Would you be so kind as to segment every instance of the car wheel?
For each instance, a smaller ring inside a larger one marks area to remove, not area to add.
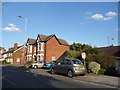
[[[34,69],[37,69],[38,68],[36,64],[34,67]]]
[[[54,70],[55,69],[51,68],[51,74],[55,74]]]
[[[73,71],[69,70],[67,74],[68,76],[72,78],[74,76]]]

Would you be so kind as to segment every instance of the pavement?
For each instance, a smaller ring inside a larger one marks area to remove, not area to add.
[[[84,76],[77,76],[73,77],[73,79],[87,82],[99,84],[111,86],[115,87],[119,89],[120,89],[120,84],[119,80],[120,82],[120,77],[111,76],[103,75],[99,75],[87,74]],[[47,69],[29,69],[25,72],[31,72],[36,74],[47,75],[53,77],[53,75],[47,72],[49,72],[49,69],[45,70]],[[26,68],[17,67],[19,71],[20,70],[24,70]],[[63,77],[65,77],[64,75]]]
[[[77,77],[79,76],[75,77],[77,80],[80,80],[89,82],[94,83],[105,85],[113,86],[114,87],[118,87],[120,90],[120,81],[119,83],[120,77],[109,76],[105,75],[94,75],[88,74],[82,77]]]

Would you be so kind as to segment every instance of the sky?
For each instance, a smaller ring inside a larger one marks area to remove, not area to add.
[[[104,47],[112,44],[116,46],[117,44],[118,46],[118,33],[120,29],[118,27],[118,3],[116,2],[3,2],[2,5],[2,47],[8,48],[13,46],[14,42],[18,42],[19,45],[21,45],[25,42],[26,42],[28,38],[31,38],[36,39],[38,34],[49,35],[54,34],[59,38],[66,40],[69,44],[72,44],[73,42],[77,43],[86,44],[93,46],[100,47]],[[25,30],[25,22],[26,18],[27,20],[26,33]],[[22,18],[17,17],[22,15]]]

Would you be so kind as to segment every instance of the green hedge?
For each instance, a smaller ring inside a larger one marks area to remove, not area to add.
[[[115,72],[115,68],[114,70],[115,66],[115,57],[113,56],[109,56],[102,54],[89,54],[86,59],[86,64],[87,66],[90,62],[94,61],[100,64],[101,66],[101,70],[100,68],[99,74],[105,74],[109,75]]]

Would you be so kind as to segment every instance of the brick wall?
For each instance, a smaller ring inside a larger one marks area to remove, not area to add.
[[[53,37],[48,41],[46,43],[46,49],[45,58],[47,62],[51,62],[52,60],[52,56],[55,56],[55,60],[57,60],[65,51],[69,51],[69,46],[64,45],[60,45],[58,41],[57,41],[55,37]]]
[[[22,59],[24,59],[23,63],[26,63],[26,55],[24,53],[24,57],[22,57],[23,47],[19,49],[13,53],[13,64],[22,64]],[[20,59],[20,62],[17,62],[17,59]]]

